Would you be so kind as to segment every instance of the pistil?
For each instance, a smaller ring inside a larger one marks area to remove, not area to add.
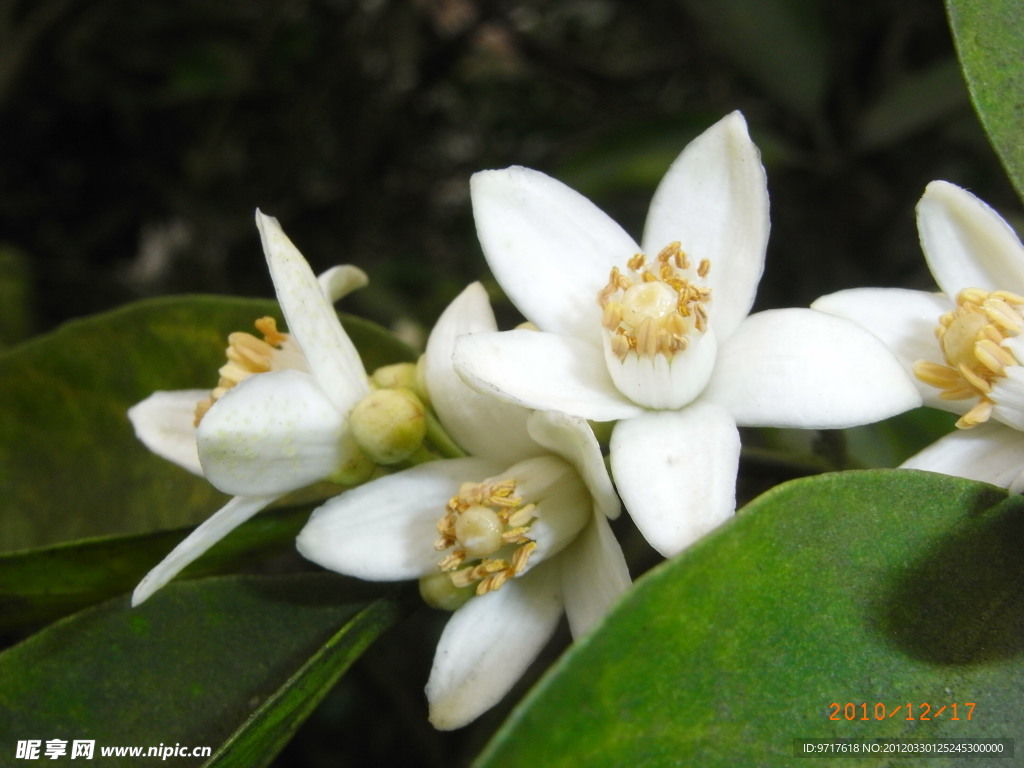
[[[639,253],[630,258],[624,272],[613,266],[607,285],[598,293],[598,302],[602,310],[602,325],[611,335],[610,343],[613,354],[621,361],[632,355],[648,359],[661,355],[670,360],[676,354],[686,350],[694,334],[702,334],[707,330],[708,316],[707,308],[711,298],[711,289],[692,280],[706,278],[710,270],[710,261],[703,259],[694,271],[679,242],[673,242],[661,250],[652,264],[648,264],[647,255]]]
[[[536,544],[528,535],[537,506],[525,502],[516,494],[516,482],[510,478],[476,483],[465,483],[447,505],[445,514],[436,526],[440,535],[434,546],[438,551],[451,550],[439,563],[440,570],[449,574],[453,585],[459,589],[474,584],[478,596],[499,589],[507,580],[523,572]]]

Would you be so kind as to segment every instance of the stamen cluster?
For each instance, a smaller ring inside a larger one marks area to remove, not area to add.
[[[289,340],[289,335],[278,331],[275,319],[269,316],[265,316],[255,321],[254,326],[262,334],[263,340],[247,332],[234,332],[228,335],[228,346],[225,351],[227,362],[219,370],[220,377],[217,386],[212,390],[209,398],[198,403],[195,412],[194,424],[197,428],[203,417],[213,404],[231,388],[253,374],[269,372],[272,368],[274,355],[280,354],[282,346]]]
[[[460,588],[476,583],[476,594],[481,595],[497,590],[509,579],[522,573],[537,544],[527,535],[535,516],[536,504],[523,502],[516,494],[516,481],[507,478],[479,483],[465,483],[447,505],[445,515],[436,525],[440,536],[434,545],[438,551],[453,550],[438,563],[441,570],[450,574],[453,585]],[[478,561],[465,567],[466,561]]]
[[[706,332],[708,319],[707,306],[711,297],[711,288],[690,282],[693,275],[691,264],[679,242],[673,242],[661,250],[652,264],[648,267],[646,254],[637,253],[627,261],[626,273],[613,266],[607,285],[598,293],[598,302],[602,309],[602,326],[611,333],[611,350],[620,361],[632,353],[645,358],[652,358],[660,354],[670,359],[688,347],[690,334]],[[696,276],[703,279],[710,272],[710,262],[704,258],[696,268]]]
[[[958,294],[955,309],[941,317],[935,331],[947,365],[924,361],[916,362],[913,373],[922,381],[941,390],[940,398],[947,400],[977,399],[976,404],[956,422],[958,428],[968,428],[988,421],[994,408],[993,387],[997,380],[1006,376],[1006,368],[1021,364],[1004,343],[1007,339],[1019,335],[1024,325],[1021,309],[1024,305],[1024,297],[1005,291],[988,292],[977,288],[968,288]]]

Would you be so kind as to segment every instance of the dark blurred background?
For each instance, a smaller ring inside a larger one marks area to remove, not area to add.
[[[174,0],[2,0],[0,9],[0,348],[68,321],[152,295],[194,292],[273,296],[252,218],[256,206],[277,217],[317,270],[343,261],[364,267],[372,284],[345,301],[343,307],[420,338],[446,303],[469,281],[488,277],[473,231],[467,181],[474,170],[520,163],[552,173],[591,197],[638,238],[651,194],[666,167],[688,141],[730,110],[742,109],[768,169],[773,230],[758,307],[805,305],[822,293],[859,285],[933,286],[917,245],[913,208],[927,181],[940,177],[970,188],[1013,221],[1020,206],[970,108],[940,0],[504,0]],[[463,765],[476,753],[529,681],[476,725],[456,734],[437,734],[426,722],[422,693],[440,617],[425,611],[370,649],[280,759],[278,765]],[[515,318],[490,284],[506,322]]]
[[[390,325],[401,319],[425,328],[463,285],[487,274],[473,235],[466,180],[474,170],[522,163],[556,175],[592,197],[638,238],[649,197],[668,163],[692,137],[733,108],[743,110],[769,171],[774,231],[759,306],[800,305],[839,287],[868,284],[930,285],[916,243],[912,208],[927,181],[941,177],[969,187],[1008,214],[1018,205],[969,105],[940,1],[688,0],[587,0],[480,2],[473,0],[237,0],[140,3],[129,0],[6,0],[0,7],[0,337],[6,345],[74,318],[150,295],[193,291],[272,296],[252,219],[255,206],[277,216],[316,268],[349,261],[369,271],[372,284],[345,307]]]

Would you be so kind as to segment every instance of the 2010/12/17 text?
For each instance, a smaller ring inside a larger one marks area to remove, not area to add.
[[[886,720],[902,714],[904,720],[918,720],[922,721],[944,719],[955,721],[960,720],[972,721],[976,706],[974,702],[955,702],[948,704],[936,705],[926,702],[917,703],[909,702],[890,705],[883,702],[870,703],[864,702],[859,703],[847,702],[843,704],[832,701],[829,705],[829,720],[837,721],[841,720],[854,721]]]

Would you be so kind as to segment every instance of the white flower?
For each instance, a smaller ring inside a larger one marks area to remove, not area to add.
[[[138,436],[155,453],[207,478],[216,488],[236,496],[195,530],[141,581],[132,595],[133,606],[141,603],[237,526],[285,494],[324,479],[342,477],[367,465],[347,431],[348,412],[371,390],[359,355],[337,319],[331,300],[367,282],[364,274],[353,267],[334,268],[317,279],[304,259],[274,219],[257,211],[256,221],[289,334],[279,333],[272,319],[266,317],[256,324],[266,339],[240,333],[230,336],[227,363],[221,370],[221,383],[212,393],[202,390],[159,392],[130,409],[129,415]]]
[[[854,324],[807,309],[774,310],[748,316],[762,271],[769,226],[766,177],[741,114],[731,113],[691,143],[669,169],[652,200],[641,248],[613,221],[584,197],[544,174],[524,168],[482,172],[472,178],[471,191],[479,239],[494,275],[519,310],[543,332],[524,330],[470,336],[456,344],[456,368],[473,387],[530,408],[559,410],[596,421],[617,421],[611,440],[611,469],[624,504],[649,542],[664,555],[674,554],[729,517],[735,505],[735,481],[740,445],[737,425],[834,429],[881,419],[917,405],[920,398],[884,345]]]
[[[425,383],[443,426],[473,452],[473,457],[433,461],[370,482],[328,501],[316,511],[296,541],[301,554],[328,569],[369,580],[421,579],[421,591],[436,604],[469,599],[455,610],[440,639],[427,687],[431,722],[444,730],[463,726],[499,701],[543,648],[565,610],[574,637],[580,637],[630,584],[625,561],[606,519],[618,515],[619,504],[592,431],[584,420],[555,412],[534,413],[489,399],[465,387],[452,370],[451,353],[457,335],[496,329],[483,287],[474,283],[450,305],[432,332],[425,355]]]
[[[851,289],[819,298],[813,307],[852,319],[875,333],[891,348],[908,371],[913,372],[925,404],[959,414],[956,430],[905,462],[902,467],[928,470],[989,482],[1018,492],[1024,489],[1024,341],[1019,335],[1024,327],[1024,247],[1008,224],[991,208],[967,191],[945,181],[931,181],[917,206],[918,231],[926,261],[942,293],[882,288]]]

